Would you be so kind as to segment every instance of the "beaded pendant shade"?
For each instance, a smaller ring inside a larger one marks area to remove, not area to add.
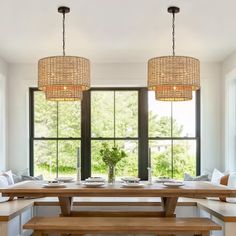
[[[192,99],[192,91],[200,90],[200,63],[198,59],[192,57],[184,56],[175,56],[175,13],[179,12],[179,7],[169,7],[168,12],[173,14],[173,20],[172,24],[173,30],[172,37],[173,35],[173,47],[172,45],[173,52],[173,56],[164,56],[152,58],[148,61],[148,86],[149,90],[154,90],[156,94],[156,99],[163,101],[186,101]]]
[[[46,100],[57,101],[69,101],[82,100],[82,91],[88,90],[90,87],[90,63],[88,59],[82,57],[74,56],[65,56],[65,14],[71,11],[68,7],[59,7],[58,12],[63,14],[63,56],[56,56],[46,57],[39,60],[38,65],[38,88],[46,93]]]

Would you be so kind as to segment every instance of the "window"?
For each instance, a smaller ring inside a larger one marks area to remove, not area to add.
[[[47,178],[55,177],[59,175],[63,176],[68,175],[75,175],[76,171],[77,152],[80,147],[81,133],[81,122],[80,113],[81,107],[80,102],[49,102],[45,100],[45,96],[43,92],[32,89],[31,94],[33,104],[31,117],[33,121],[33,124],[31,130],[31,152],[33,156],[33,162],[31,162],[31,169],[33,169],[35,175],[43,174]]]
[[[83,102],[46,102],[43,92],[30,88],[30,173],[36,175],[43,173],[46,178],[52,178],[57,176],[76,175],[78,151],[81,149],[82,179],[92,175],[107,175],[107,170],[99,154],[101,143],[106,142],[111,145],[116,144],[125,150],[128,156],[118,163],[116,170],[116,176],[138,176],[147,180],[147,165],[148,147],[151,148],[152,164],[154,176],[168,176],[178,178],[182,178],[184,171],[193,174],[199,174],[200,150],[199,106],[200,96],[197,92],[192,101],[186,102],[159,102],[155,100],[154,93],[144,88],[109,88],[103,89],[98,88],[84,93]]]
[[[180,102],[161,102],[155,100],[155,93],[151,91],[148,92],[149,110],[149,146],[151,149],[153,172],[154,176],[168,176],[172,178],[182,179],[184,171],[196,176],[197,152],[197,144],[199,139],[196,134],[197,133],[196,110],[196,97],[194,92],[192,101]]]
[[[91,91],[91,161],[92,175],[99,175],[103,174],[106,175],[107,171],[105,166],[99,154],[102,142],[106,142],[112,146],[114,143],[124,149],[128,156],[117,164],[116,171],[116,176],[126,176],[130,175],[134,176],[138,176],[138,91],[122,90],[115,91],[109,90],[101,90],[97,91]]]

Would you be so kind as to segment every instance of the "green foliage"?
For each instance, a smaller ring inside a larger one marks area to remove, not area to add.
[[[150,111],[149,114],[149,136],[152,137],[170,137],[171,135],[171,117],[166,116],[158,117],[158,115],[152,113],[154,112]],[[183,126],[178,124],[177,123],[175,119],[173,119],[173,137],[181,137],[182,132],[183,130]]]
[[[125,157],[127,157],[127,154],[121,149],[116,145],[110,148],[107,143],[103,143],[102,145],[102,149],[100,149],[100,154],[104,163],[107,165],[105,166],[116,166],[116,165],[119,161]]]
[[[179,145],[174,145],[173,150],[173,177],[177,179],[182,179],[183,177],[183,173],[187,172],[191,174],[191,175],[195,175],[195,158],[191,155],[188,152],[188,148],[185,147],[184,144],[177,144]],[[170,145],[167,149],[159,154],[160,155],[156,154],[153,156],[153,172],[154,176],[166,176],[172,178],[172,172],[171,165],[172,167],[171,153],[171,149]]]

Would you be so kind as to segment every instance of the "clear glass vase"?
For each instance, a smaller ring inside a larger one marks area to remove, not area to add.
[[[108,183],[110,184],[114,184],[115,182],[115,166],[108,166]]]

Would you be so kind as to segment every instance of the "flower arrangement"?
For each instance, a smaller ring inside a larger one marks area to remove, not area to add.
[[[123,150],[119,147],[116,145],[115,145],[111,147],[106,143],[104,143],[103,142],[102,147],[100,150],[100,154],[104,163],[105,163],[108,168],[108,183],[114,183],[115,181],[115,167],[119,161],[125,157],[127,157],[127,155],[124,150]]]

